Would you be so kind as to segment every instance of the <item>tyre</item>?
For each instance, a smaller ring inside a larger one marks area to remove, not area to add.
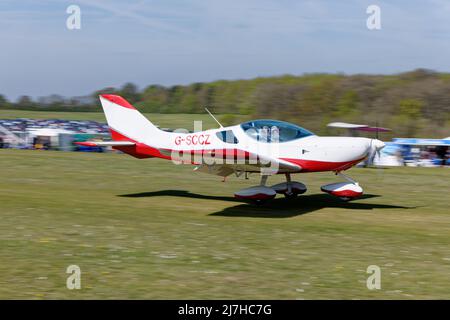
[[[285,198],[288,199],[293,199],[297,198],[298,194],[299,193],[284,193]]]

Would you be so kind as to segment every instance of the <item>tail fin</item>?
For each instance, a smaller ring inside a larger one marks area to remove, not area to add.
[[[129,141],[145,143],[149,143],[150,141],[157,142],[159,137],[162,132],[126,100],[120,96],[109,94],[104,94],[99,96],[111,133],[113,140],[118,141]]]

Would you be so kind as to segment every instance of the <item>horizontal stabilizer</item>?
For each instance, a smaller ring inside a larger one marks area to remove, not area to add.
[[[81,146],[92,147],[105,147],[112,146],[110,147],[121,146],[132,146],[136,143],[129,141],[85,141],[83,142],[73,142],[76,144]]]

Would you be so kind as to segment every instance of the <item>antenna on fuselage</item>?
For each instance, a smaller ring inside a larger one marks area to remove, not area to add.
[[[223,128],[222,124],[217,120],[214,116],[208,109],[208,108],[205,107],[205,109],[212,118],[218,123],[221,128]]]

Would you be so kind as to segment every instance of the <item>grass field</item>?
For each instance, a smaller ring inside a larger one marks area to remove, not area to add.
[[[58,112],[15,110],[0,110],[0,119],[14,119],[19,118],[42,119],[80,120],[89,120],[107,123],[103,112]],[[217,128],[217,125],[213,119],[205,112],[205,114],[166,114],[144,113],[144,114],[149,120],[163,128],[170,128],[175,129],[182,128],[184,129],[193,130],[194,121],[202,121],[203,129]],[[247,117],[239,115],[235,116],[236,123],[243,121]],[[220,119],[221,115],[216,116]]]
[[[442,168],[351,169],[348,173],[365,187],[366,197],[346,204],[319,191],[320,185],[339,180],[330,173],[297,175],[296,179],[304,182],[309,188],[307,193],[290,203],[279,197],[265,207],[257,207],[236,201],[232,195],[234,191],[257,183],[258,175],[247,181],[232,177],[224,184],[219,177],[193,172],[190,166],[177,166],[161,160],[137,160],[122,154],[100,154],[39,151],[0,150],[0,298],[51,299],[169,298],[326,299],[333,298],[356,299],[389,299],[450,298],[450,212],[449,208],[450,170]],[[66,267],[72,264],[78,265],[82,270],[81,290],[66,290]],[[368,265],[379,265],[382,273],[381,290],[370,291],[366,287]],[[282,177],[274,177],[269,182],[280,182]]]

